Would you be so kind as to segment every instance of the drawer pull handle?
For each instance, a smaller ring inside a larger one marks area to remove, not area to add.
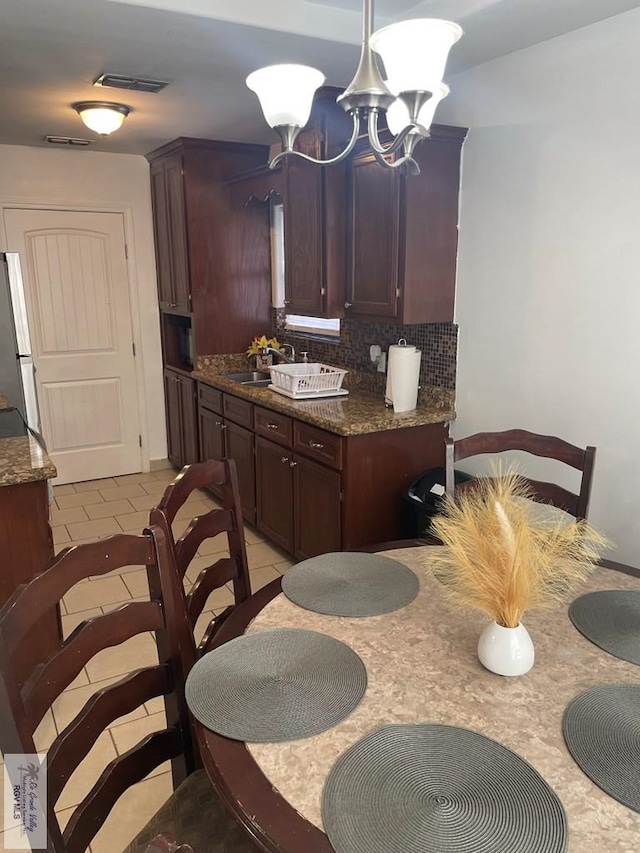
[[[281,457],[281,462],[283,463],[287,463],[289,462],[289,458],[285,456]]]
[[[308,442],[310,447],[314,449],[324,449],[324,444],[311,440]]]
[[[344,304],[344,307],[347,309],[351,308],[353,304],[354,303],[346,301]]]
[[[291,461],[289,464],[290,468],[296,467],[298,463],[294,461]]]
[[[226,424],[220,421],[216,421],[215,424],[217,426],[222,430],[226,429]]]
[[[279,427],[278,424],[272,423],[273,422],[268,422],[267,424],[267,428],[271,430],[278,430]]]

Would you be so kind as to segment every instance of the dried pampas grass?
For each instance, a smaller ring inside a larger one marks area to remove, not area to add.
[[[460,605],[480,609],[503,627],[517,627],[526,609],[554,607],[561,603],[576,585],[586,579],[608,541],[584,520],[569,524],[550,515],[541,519],[539,513],[541,505],[531,503],[531,492],[526,482],[511,470],[503,474],[498,470],[493,478],[481,478],[469,488],[460,491],[454,500],[446,497],[442,514],[432,520],[433,531],[446,545],[431,556],[436,577],[441,581],[448,595]]]

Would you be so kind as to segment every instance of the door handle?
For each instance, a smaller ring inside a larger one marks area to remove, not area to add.
[[[299,464],[295,461],[291,461],[289,464],[290,468],[292,468],[298,465]]]
[[[282,463],[287,463],[289,462],[289,458],[284,456],[280,458]]]

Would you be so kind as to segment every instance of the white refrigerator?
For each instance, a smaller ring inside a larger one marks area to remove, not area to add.
[[[29,427],[37,433],[41,431],[40,419],[36,392],[35,369],[32,356],[25,297],[19,257],[17,253],[0,253],[0,394],[6,397],[10,405],[14,406],[21,412]]]

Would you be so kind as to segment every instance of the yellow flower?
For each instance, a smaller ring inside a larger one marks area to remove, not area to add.
[[[246,351],[246,355],[254,355],[263,352],[267,347],[271,347],[275,349],[280,349],[280,344],[276,338],[267,338],[264,334],[260,337],[256,336],[253,340],[250,346]]]

